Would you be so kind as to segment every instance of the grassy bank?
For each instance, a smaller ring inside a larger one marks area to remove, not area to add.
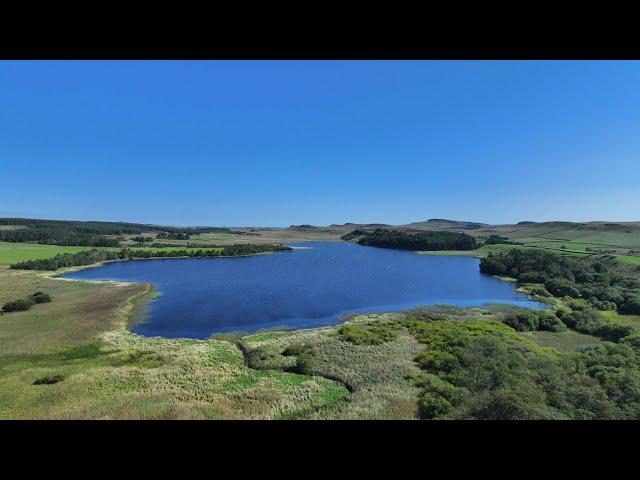
[[[0,271],[0,303],[40,290],[52,294],[53,302],[28,311],[0,315],[0,418],[276,418],[291,415],[300,410],[318,409],[347,395],[345,387],[339,383],[320,377],[272,371],[259,372],[246,367],[240,352],[232,342],[220,340],[201,341],[182,339],[145,338],[128,332],[125,327],[135,298],[148,293],[148,285],[120,282],[68,282],[49,278],[39,273],[15,271],[2,267]],[[39,379],[59,379],[56,383],[34,385]]]

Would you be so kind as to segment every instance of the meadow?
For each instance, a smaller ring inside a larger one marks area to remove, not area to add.
[[[480,237],[496,234],[518,244],[502,244],[484,245],[473,251],[425,251],[420,253],[432,255],[468,255],[480,258],[487,256],[489,252],[497,252],[502,250],[515,248],[520,249],[529,248],[546,250],[558,253],[579,256],[588,256],[602,254],[606,252],[624,263],[631,265],[640,265],[640,224],[632,222],[623,224],[606,224],[601,222],[594,224],[582,224],[563,222],[547,222],[540,224],[533,224],[502,226],[488,226],[467,231],[469,234]],[[464,231],[456,227],[455,231]]]
[[[0,265],[7,265],[28,260],[33,260],[52,257],[61,253],[75,253],[88,249],[88,247],[48,245],[29,243],[14,243],[0,242]]]

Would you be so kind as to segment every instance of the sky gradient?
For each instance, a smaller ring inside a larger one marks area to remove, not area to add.
[[[168,62],[0,61],[0,216],[89,220],[115,220],[178,225],[284,226],[303,223],[321,225],[349,222],[378,222],[401,224],[435,217],[495,223],[511,223],[524,220],[640,220],[640,62],[628,61],[446,61],[281,61]]]

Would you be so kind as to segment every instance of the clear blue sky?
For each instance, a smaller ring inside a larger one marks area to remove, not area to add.
[[[436,217],[502,223],[524,220],[640,220],[640,62],[426,62],[369,61],[189,62],[75,62],[0,62],[0,215],[45,218],[116,220],[185,225],[287,225],[302,223],[384,222],[398,224]]]

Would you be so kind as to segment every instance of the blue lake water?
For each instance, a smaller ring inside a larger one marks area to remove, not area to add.
[[[515,291],[515,285],[480,273],[478,259],[467,257],[429,256],[406,251],[375,248],[340,242],[306,242],[290,244],[310,248],[257,256],[229,258],[165,259],[116,262],[64,275],[64,278],[101,280],[139,281],[153,283],[161,294],[150,303],[147,321],[131,328],[134,332],[150,336],[205,338],[216,332],[235,331],[253,331],[272,327],[305,328],[338,323],[340,315],[357,312],[390,311],[422,305],[447,304],[462,306],[505,303],[534,308],[540,306],[528,297]]]

